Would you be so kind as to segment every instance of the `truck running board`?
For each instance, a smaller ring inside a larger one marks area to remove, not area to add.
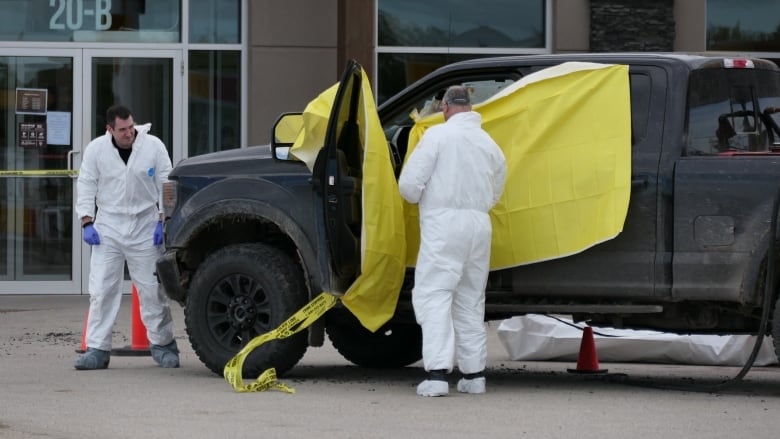
[[[599,314],[644,314],[659,313],[663,312],[663,306],[659,305],[640,305],[634,304],[630,305],[598,304],[589,305],[585,304],[496,304],[491,305],[489,303],[486,307],[489,314],[492,313],[549,313],[568,314],[572,313]]]

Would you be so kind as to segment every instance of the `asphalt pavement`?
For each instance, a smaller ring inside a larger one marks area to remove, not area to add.
[[[0,438],[74,439],[105,438],[277,438],[296,437],[339,438],[624,438],[770,438],[780,430],[780,367],[754,367],[742,381],[723,387],[716,387],[739,373],[739,367],[709,367],[668,364],[601,363],[607,374],[583,375],[566,372],[576,364],[568,362],[512,361],[495,334],[499,322],[489,322],[488,392],[483,395],[467,395],[454,392],[444,398],[422,398],[415,395],[415,387],[424,376],[420,362],[402,369],[362,369],[349,364],[329,345],[309,349],[300,363],[281,381],[297,390],[292,395],[273,390],[259,393],[236,393],[223,378],[210,371],[196,358],[187,339],[181,306],[173,304],[176,336],[181,352],[181,369],[161,369],[147,356],[113,356],[108,370],[76,371],[72,366],[82,339],[88,296],[0,295]],[[130,295],[125,297],[114,334],[114,347],[124,347],[131,342]]]

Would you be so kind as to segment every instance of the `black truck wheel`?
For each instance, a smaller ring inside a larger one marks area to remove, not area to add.
[[[184,310],[186,328],[191,345],[199,358],[206,366],[217,374],[222,376],[225,364],[243,347],[256,336],[272,330],[307,303],[307,296],[300,267],[281,251],[262,244],[240,244],[223,248],[209,256],[199,267],[190,283],[188,299]],[[279,376],[290,370],[303,356],[307,347],[307,334],[303,331],[288,338],[268,341],[254,350],[244,361],[242,375],[249,378],[255,377],[270,367],[274,367]]]
[[[349,310],[338,308],[328,312],[326,320],[326,331],[333,345],[340,354],[347,360],[358,366],[370,368],[396,368],[406,366],[417,361],[422,358],[422,337],[421,328],[415,322],[396,322],[392,320],[373,333],[366,329]]]

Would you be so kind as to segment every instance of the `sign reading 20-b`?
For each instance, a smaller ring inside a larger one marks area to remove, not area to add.
[[[111,5],[111,0],[94,0],[94,8],[84,7],[85,0],[49,0],[50,7],[54,8],[49,23],[50,30],[80,30],[85,28],[86,21],[86,29],[92,29],[92,19],[94,19],[94,30],[102,31],[110,29],[112,24]],[[90,5],[92,1],[87,0]]]

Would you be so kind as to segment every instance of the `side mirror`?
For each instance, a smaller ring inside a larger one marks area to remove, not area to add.
[[[274,124],[272,128],[271,150],[274,158],[281,161],[296,160],[293,156],[290,156],[289,152],[295,141],[303,128],[303,120],[302,113],[283,113]]]

